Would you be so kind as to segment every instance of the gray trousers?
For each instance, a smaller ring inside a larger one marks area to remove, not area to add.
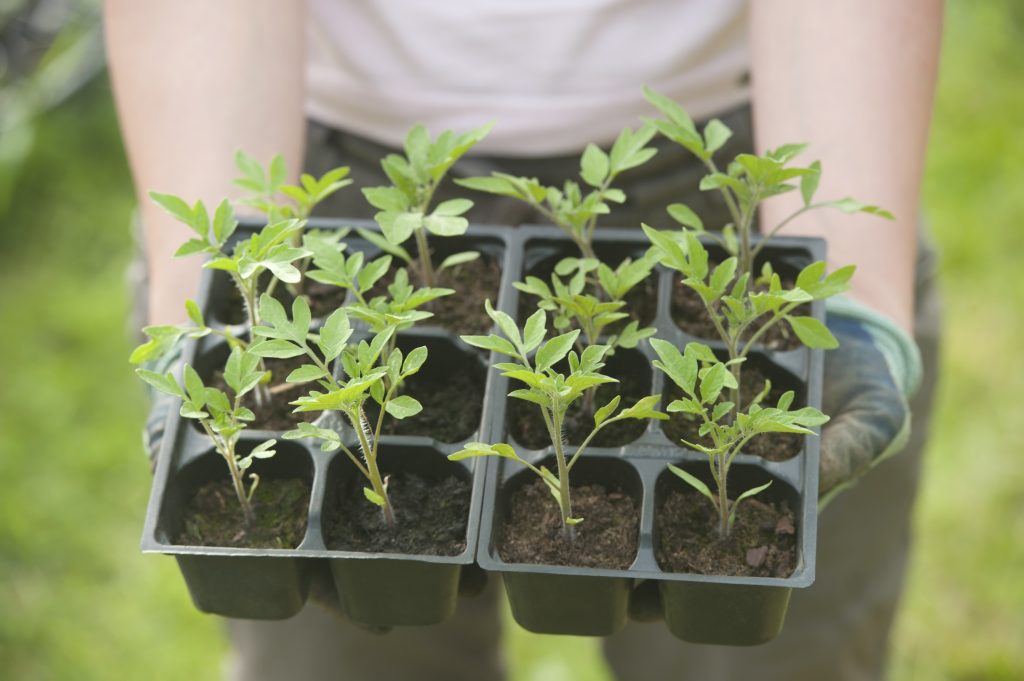
[[[925,381],[912,406],[915,427],[907,450],[877,466],[863,481],[838,497],[820,517],[816,584],[794,592],[783,632],[775,641],[752,649],[686,644],[670,636],[661,623],[633,624],[602,642],[607,660],[621,681],[716,681],[756,679],[760,681],[869,681],[883,678],[889,632],[902,587],[910,542],[910,514],[918,483],[921,454],[928,426],[936,369],[939,307],[932,283],[934,262],[929,250],[922,248],[918,270],[916,336],[924,357]],[[366,632],[311,603],[294,619],[281,622],[231,621],[229,628],[235,651],[229,663],[229,677],[240,680],[449,681],[499,681],[506,677],[500,647],[499,591],[493,578],[487,590],[478,597],[461,599],[456,614],[446,623],[432,627],[398,629],[382,636]],[[620,184],[630,199],[603,224],[671,226],[663,207],[678,200],[689,204],[711,225],[728,222],[718,194],[697,190],[704,169],[675,145],[659,142],[659,154],[647,165],[624,175]],[[356,187],[389,184],[378,164],[387,150],[377,144],[314,124],[310,125],[306,169],[317,174],[337,165],[350,165]],[[534,177],[557,186],[578,174],[578,156],[536,160],[477,158],[461,161],[452,171],[457,176],[488,174],[493,170]],[[471,222],[494,224],[518,224],[541,221],[528,207],[511,199],[477,194]],[[371,218],[373,211],[354,186],[339,192],[321,212],[326,215]],[[742,109],[722,118],[736,133],[719,155],[726,157],[753,149],[749,109]],[[437,199],[465,193],[450,186]]]

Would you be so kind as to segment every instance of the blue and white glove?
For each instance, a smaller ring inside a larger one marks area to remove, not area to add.
[[[822,430],[819,488],[819,508],[824,508],[837,494],[851,486],[863,475],[880,462],[900,451],[906,445],[910,432],[911,415],[908,401],[921,384],[922,364],[918,347],[906,333],[887,317],[845,296],[840,296],[827,301],[827,325],[839,342],[839,348],[825,353],[823,409],[831,418]]]

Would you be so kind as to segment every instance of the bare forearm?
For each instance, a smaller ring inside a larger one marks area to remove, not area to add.
[[[868,215],[846,215],[833,211],[817,211],[787,226],[785,233],[822,236],[829,240],[829,258],[834,264],[858,264],[852,296],[888,315],[907,330],[912,327],[913,281],[920,191],[938,60],[942,18],[942,0],[831,0],[822,3],[803,0],[772,0],[752,3],[751,32],[755,134],[761,150],[789,142],[810,142],[809,158],[821,158],[823,171],[818,197],[827,199],[848,196],[884,207],[897,215],[894,223]],[[799,198],[788,194],[766,203],[762,216],[765,225],[775,225],[798,206]]]
[[[144,227],[150,276],[149,306],[151,323],[170,323],[182,319],[184,298],[194,295],[201,262],[198,257],[174,260],[173,253],[188,237],[188,229],[160,211],[146,196],[150,189],[180,195],[188,200],[202,199],[211,205],[232,194],[233,154],[240,148],[264,163],[275,153],[284,153],[290,168],[298,168],[303,143],[304,59],[304,3],[282,0],[107,0],[105,10],[108,56],[123,136],[139,199]]]

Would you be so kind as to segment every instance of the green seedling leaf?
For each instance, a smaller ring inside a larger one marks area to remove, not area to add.
[[[480,253],[475,251],[467,251],[453,254],[445,258],[437,269],[439,271],[451,268],[476,260],[480,257]]]
[[[548,341],[537,351],[535,359],[535,365],[538,372],[547,370],[553,365],[563,359],[573,347],[579,334],[579,330],[576,329],[567,333],[558,336]]]
[[[805,206],[809,206],[812,202],[818,187],[821,175],[821,166],[820,161],[814,161],[809,168],[810,172],[801,177],[800,186],[801,195]]]
[[[842,199],[830,202],[829,204],[843,212],[850,214],[860,212],[875,215],[890,220],[894,220],[895,216],[890,212],[883,209],[877,206],[865,204],[852,198],[847,197]]]
[[[330,375],[318,366],[308,364],[300,367],[292,371],[285,379],[287,383],[304,383],[322,378],[326,378]]]
[[[704,224],[700,217],[690,208],[684,204],[680,203],[675,203],[667,206],[667,212],[673,220],[684,226],[689,227],[698,231],[704,231]]]
[[[728,522],[730,528],[733,525],[740,502],[761,492],[768,488],[771,484],[771,480],[768,483],[748,490],[739,495],[733,503]]]
[[[350,323],[344,308],[335,311],[328,317],[320,331],[317,344],[324,356],[326,363],[334,360],[340,355],[352,333]]]
[[[403,377],[407,377],[417,373],[424,364],[428,356],[428,349],[424,346],[419,346],[410,351],[405,359],[401,369],[401,373]]]
[[[732,383],[729,387],[735,387],[735,380],[725,365],[720,363],[716,363],[709,368],[704,374],[700,384],[700,392],[701,402],[705,404],[715,403],[722,390],[727,384]]]
[[[824,324],[813,317],[801,316],[786,316],[786,320],[803,344],[810,348],[833,349],[838,347],[838,341]]]
[[[594,422],[595,428],[599,426],[611,416],[615,411],[617,409],[620,402],[620,396],[617,395],[605,405],[597,410],[594,415]]]
[[[622,418],[647,419],[668,420],[668,415],[655,409],[655,407],[661,399],[660,395],[653,395],[639,399],[633,406],[623,410],[618,416]]]
[[[148,384],[158,391],[169,395],[183,399],[188,399],[170,370],[166,374],[162,374],[141,368],[136,370],[137,375],[141,378]]]
[[[712,119],[705,127],[704,131],[705,147],[708,154],[712,154],[723,146],[732,135],[732,131],[718,119]]]
[[[152,191],[148,193],[152,200],[164,210],[176,219],[192,228],[202,238],[205,243],[208,238],[208,232],[197,230],[192,208],[189,204],[179,197],[172,195]]]
[[[494,335],[484,336],[479,336],[465,335],[460,338],[471,346],[490,351],[495,351],[509,356],[518,357],[519,355],[516,349],[511,342],[505,339]]]
[[[698,371],[697,359],[692,356],[685,356],[670,342],[655,338],[651,338],[649,342],[661,360],[654,360],[653,366],[661,370],[679,387],[689,395],[695,395],[695,387]]]
[[[422,404],[414,398],[407,395],[400,395],[393,398],[386,403],[385,410],[392,416],[400,420],[416,415],[422,411]]]
[[[497,324],[499,328],[512,343],[517,347],[522,345],[522,339],[514,320],[507,313],[496,310],[492,307],[489,298],[485,302],[485,309],[489,317]]]
[[[276,453],[275,447],[276,443],[276,439],[269,439],[259,444],[250,452],[249,457],[259,459],[265,459],[272,458]]]
[[[543,340],[546,334],[546,315],[544,310],[537,310],[528,318],[523,331],[523,342],[524,350],[528,353],[538,347]]]
[[[384,497],[370,488],[364,487],[363,489],[364,497],[372,503],[382,508],[386,507],[387,503]]]
[[[249,346],[249,352],[259,357],[270,358],[290,358],[299,356],[305,354],[305,350],[301,347],[287,340],[279,339],[257,341]]]
[[[707,498],[717,507],[717,499],[705,483],[683,469],[669,463],[668,467],[670,471]]]
[[[478,442],[470,442],[465,445],[463,449],[448,456],[448,459],[454,461],[475,457],[488,456],[496,456],[521,461],[521,460],[510,445],[504,444],[489,444]]]
[[[584,181],[591,186],[596,188],[602,186],[608,176],[610,168],[610,160],[608,155],[602,150],[594,144],[588,144],[583,153],[581,159],[581,169],[580,174]]]

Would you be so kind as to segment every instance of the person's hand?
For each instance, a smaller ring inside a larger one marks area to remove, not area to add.
[[[848,298],[840,297],[828,301],[827,325],[839,342],[839,348],[825,353],[823,411],[832,418],[822,429],[819,487],[819,509],[824,508],[838,493],[847,488],[879,462],[901,450],[909,437],[911,413],[907,402],[919,385],[922,371],[920,356],[915,342],[888,318]]]

